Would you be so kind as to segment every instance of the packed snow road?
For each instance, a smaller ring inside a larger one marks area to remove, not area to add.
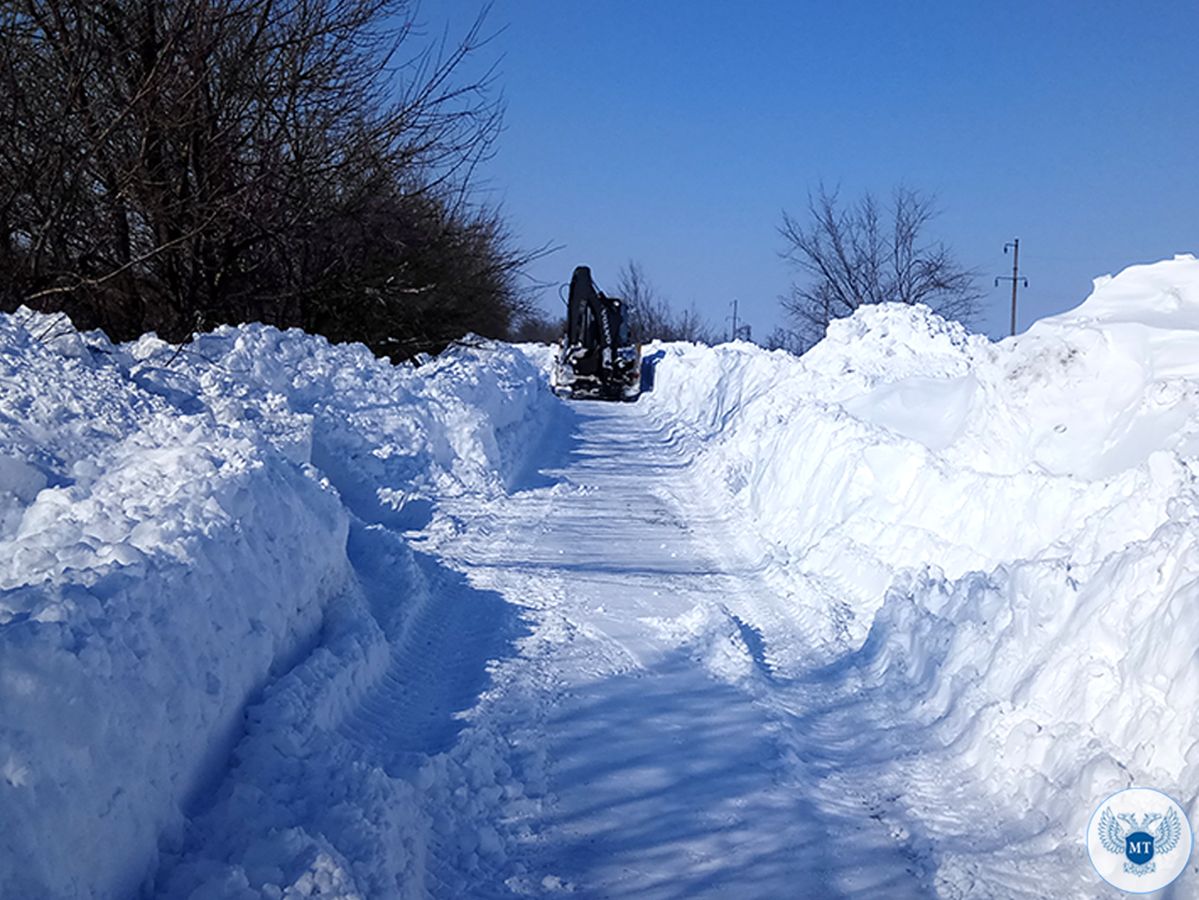
[[[295,895],[499,897],[571,893],[588,897],[780,897],[802,884],[811,896],[928,896],[929,872],[905,830],[887,822],[878,792],[815,773],[792,707],[810,687],[790,684],[780,672],[804,661],[780,659],[762,632],[804,628],[763,577],[762,565],[735,537],[741,526],[719,502],[705,502],[689,445],[643,405],[580,403],[551,407],[541,440],[527,449],[503,496],[474,491],[446,497],[428,522],[350,524],[349,551],[366,602],[385,632],[374,661],[346,659],[340,673],[324,657],[340,655],[337,619],[361,620],[362,612],[338,612],[310,654],[250,711],[251,729],[235,748],[231,767],[193,808],[183,849],[169,856],[156,881],[161,897],[261,897],[274,884],[290,884]],[[339,707],[327,700],[328,682],[357,681]],[[410,561],[399,552],[405,540],[418,550]]]
[[[550,445],[556,459],[539,458],[529,485],[500,507],[449,506],[464,531],[439,542],[439,551],[475,585],[525,609],[532,634],[520,643],[521,651],[496,667],[493,693],[515,690],[528,700],[499,715],[497,731],[533,733],[544,768],[543,800],[521,821],[521,837],[510,849],[509,887],[538,895],[553,887],[591,897],[783,897],[803,884],[806,896],[926,896],[931,890],[911,845],[877,816],[866,787],[838,796],[822,795],[804,764],[802,735],[788,734],[788,719],[774,706],[771,652],[754,623],[759,616],[787,617],[754,560],[738,553],[737,524],[717,503],[695,502],[705,494],[684,446],[640,406],[579,402],[562,418],[570,429]]]

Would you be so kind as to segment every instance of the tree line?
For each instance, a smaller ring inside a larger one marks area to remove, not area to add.
[[[500,211],[477,202],[473,173],[493,152],[503,108],[490,71],[472,77],[486,39],[483,14],[455,41],[430,42],[416,27],[416,0],[0,0],[0,308],[66,312],[82,328],[100,327],[119,341],[152,330],[175,342],[222,323],[259,321],[361,342],[395,360],[438,351],[469,332],[496,338],[557,339],[561,324],[539,313],[517,279],[523,267],[541,251],[520,250]],[[789,322],[766,342],[800,352],[821,338],[830,321],[881,300],[928,304],[942,314],[968,322],[978,309],[974,273],[961,267],[943,244],[926,239],[935,204],[920,193],[901,188],[884,204],[869,194],[850,204],[821,186],[802,216],[783,215],[784,255],[800,276],[782,302]],[[632,332],[638,339],[713,341],[723,336],[694,309],[674,309],[633,260],[618,273],[614,292],[627,301]]]
[[[466,78],[467,65],[486,42],[482,15],[457,42],[430,43],[417,33],[415,3],[408,0],[0,0],[0,306],[67,312],[81,328],[101,327],[118,340],[153,330],[174,341],[223,322],[260,321],[366,343],[379,354],[399,359],[439,349],[467,332],[504,338],[530,306],[515,278],[531,254],[518,249],[499,211],[473,202],[473,172],[491,154],[503,111],[490,74]]]
[[[983,293],[977,288],[977,273],[961,265],[946,244],[929,237],[930,225],[938,214],[934,198],[910,188],[899,186],[885,203],[869,192],[846,203],[837,191],[821,186],[809,196],[804,215],[785,213],[778,231],[784,243],[781,255],[800,276],[780,300],[786,321],[763,341],[766,347],[800,354],[822,339],[830,323],[866,305],[887,302],[927,305],[939,314],[969,325],[977,318]],[[619,270],[615,294],[626,301],[634,339],[715,343],[726,336],[704,319],[694,306],[677,310],[652,284],[640,262],[632,260]],[[545,319],[530,325],[525,339],[550,340],[562,327]]]

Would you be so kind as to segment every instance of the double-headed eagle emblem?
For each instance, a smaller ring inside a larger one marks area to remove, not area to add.
[[[1102,811],[1099,826],[1099,837],[1104,849],[1112,853],[1125,856],[1124,871],[1136,875],[1144,875],[1156,871],[1155,857],[1170,853],[1178,846],[1182,834],[1182,824],[1176,810],[1172,808],[1164,815],[1157,813],[1144,813],[1139,820],[1134,813],[1113,813],[1109,807]]]

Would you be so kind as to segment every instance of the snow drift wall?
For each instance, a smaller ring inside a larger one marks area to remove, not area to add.
[[[23,313],[0,318],[0,896],[131,897],[156,871],[158,850],[178,843],[184,815],[205,799],[245,726],[244,710],[268,682],[303,659],[322,630],[331,601],[358,592],[346,555],[350,520],[401,527],[427,520],[433,497],[459,490],[501,491],[550,398],[537,371],[514,349],[489,347],[452,352],[415,370],[382,364],[360,346],[331,347],[322,339],[260,326],[226,328],[200,338],[181,353],[151,337],[117,348],[97,334],[79,335],[64,319]]]
[[[1199,490],[1199,263],[1189,255],[1098,280],[1092,296],[1070,313],[1039,322],[1026,333],[994,344],[918,307],[880,306],[833,324],[826,339],[800,359],[738,343],[712,349],[667,344],[649,401],[665,427],[695,438],[698,463],[747,522],[750,551],[759,555],[795,615],[765,636],[781,672],[818,689],[823,705],[806,710],[803,728],[820,732],[837,748],[839,778],[858,764],[892,787],[908,812],[903,828],[936,837],[939,877],[961,890],[978,874],[982,847],[995,884],[1005,860],[1035,873],[1038,858],[1083,854],[1080,837],[1095,803],[1130,783],[1158,786],[1192,808],[1199,793],[1199,612]],[[946,785],[961,785],[962,809],[986,810],[964,824],[946,804]],[[1086,861],[1063,868],[1045,861],[1055,886],[1067,871],[1086,874]]]

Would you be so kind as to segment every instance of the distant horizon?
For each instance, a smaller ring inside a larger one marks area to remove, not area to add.
[[[1196,117],[1177,113],[1182,95],[1199,83],[1199,63],[1188,43],[1194,9],[1177,3],[1150,15],[1128,3],[1096,12],[1092,4],[1008,4],[997,10],[942,2],[917,7],[763,1],[748,11],[710,2],[647,5],[618,0],[595,6],[528,0],[514,7],[492,8],[487,24],[496,37],[480,52],[479,65],[498,63],[496,82],[508,109],[494,158],[481,169],[482,199],[501,205],[519,246],[562,245],[562,249],[529,265],[529,277],[555,285],[566,282],[575,265],[589,265],[601,287],[615,284],[621,266],[635,259],[661,295],[681,310],[693,304],[717,330],[726,331],[733,298],[759,341],[784,320],[778,303],[795,276],[779,255],[782,213],[803,214],[808,192],[823,182],[853,201],[867,190],[885,198],[899,184],[936,197],[941,214],[926,232],[978,273],[984,312],[973,328],[994,338],[1007,335],[1011,289],[993,278],[1011,274],[1004,243],[1020,237],[1022,287],[1017,330],[1083,302],[1095,278],[1195,250],[1194,210],[1199,207],[1199,169],[1191,158],[1199,139]],[[423,10],[427,34],[460,34],[480,5],[456,2],[447,13]],[[540,306],[552,316],[560,309],[552,286],[540,292]]]

